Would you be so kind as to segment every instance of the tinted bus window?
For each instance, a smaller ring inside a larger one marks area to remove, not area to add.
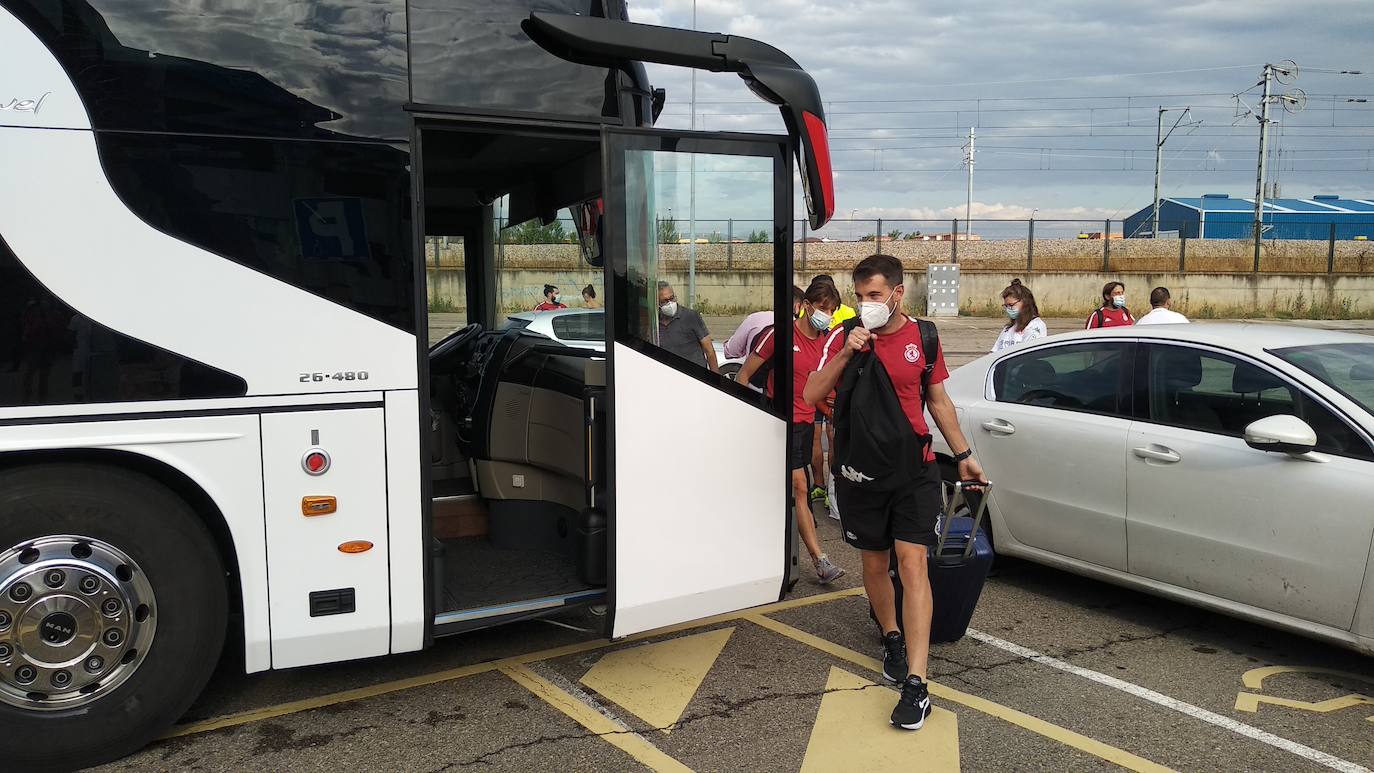
[[[285,0],[260,0],[249,3],[202,2],[192,3],[145,0],[18,0],[6,3],[55,53],[76,85],[96,128],[307,138],[364,138],[401,140],[409,137],[409,120],[402,108],[406,99],[405,0],[372,0],[342,5],[306,4]]]
[[[549,54],[528,38],[519,26],[532,10],[602,16],[599,0],[410,0],[410,34],[411,90],[413,102],[431,105],[476,107],[486,111],[535,113],[591,119],[618,115],[614,93],[607,89],[608,69],[574,64]]]
[[[243,396],[247,386],[243,379],[115,332],[75,312],[41,285],[19,262],[6,244],[0,239],[0,407]]]
[[[401,329],[414,332],[414,281],[411,258],[408,153],[393,146],[376,143],[287,142],[243,139],[99,133],[99,147],[105,171],[122,200],[147,223],[168,234]]]

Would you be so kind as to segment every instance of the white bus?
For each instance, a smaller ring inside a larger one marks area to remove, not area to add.
[[[776,600],[786,591],[793,556],[786,475],[791,358],[778,357],[776,404],[660,345],[659,284],[671,273],[656,230],[688,167],[715,207],[737,204],[770,219],[771,265],[752,281],[770,283],[782,338],[790,334],[793,159],[798,162],[812,226],[821,227],[835,209],[823,110],[813,80],[787,55],[754,40],[628,23],[623,0],[369,0],[346,4],[166,2],[143,0],[0,0],[0,767],[61,770],[124,756],[166,731],[198,696],[228,640],[251,672],[417,651],[441,636],[599,602],[612,638]],[[574,349],[521,330],[504,330],[494,203],[511,224],[573,211],[584,272],[596,272],[605,302],[605,353]],[[655,131],[665,94],[648,84],[643,61],[740,74],[757,95],[781,108],[787,136]],[[425,247],[430,236],[462,241],[467,324],[429,347]],[[706,482],[735,481],[724,498],[697,497]]]

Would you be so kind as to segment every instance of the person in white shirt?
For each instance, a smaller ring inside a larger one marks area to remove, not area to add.
[[[996,340],[991,351],[998,352],[1025,342],[1048,336],[1046,324],[1040,319],[1037,305],[1031,290],[1021,283],[1019,279],[1013,279],[1011,283],[1003,292],[1001,296],[1004,312],[1009,319],[1005,327]]]
[[[1150,294],[1151,311],[1137,320],[1136,324],[1161,324],[1188,323],[1189,321],[1184,315],[1171,310],[1171,296],[1169,290],[1164,287],[1155,287]]]

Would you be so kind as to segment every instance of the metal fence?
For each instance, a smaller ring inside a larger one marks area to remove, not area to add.
[[[1302,223],[1299,229],[1281,223],[1265,225],[1265,233],[1256,240],[1251,222],[1208,223],[1201,229],[1197,221],[1160,222],[1157,237],[1152,223],[1134,224],[1129,234],[1124,220],[1007,219],[838,219],[815,231],[802,219],[793,222],[794,259],[798,270],[840,268],[877,251],[894,254],[915,271],[930,263],[959,263],[967,270],[1267,273],[1374,273],[1374,216],[1367,222]],[[659,245],[677,245],[660,253],[667,260],[721,268],[750,268],[761,261],[771,262],[771,249],[760,247],[775,240],[772,221],[741,219],[697,219],[694,227],[685,221],[664,219],[656,224]],[[534,222],[495,230],[500,254],[507,255],[525,245],[568,245],[567,258],[577,257],[572,221],[561,220],[547,226]]]

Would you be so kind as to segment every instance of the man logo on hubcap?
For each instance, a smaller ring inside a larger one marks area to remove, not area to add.
[[[61,645],[72,639],[76,635],[77,623],[73,616],[65,612],[56,612],[47,616],[40,624],[40,634],[43,641],[51,645]]]

